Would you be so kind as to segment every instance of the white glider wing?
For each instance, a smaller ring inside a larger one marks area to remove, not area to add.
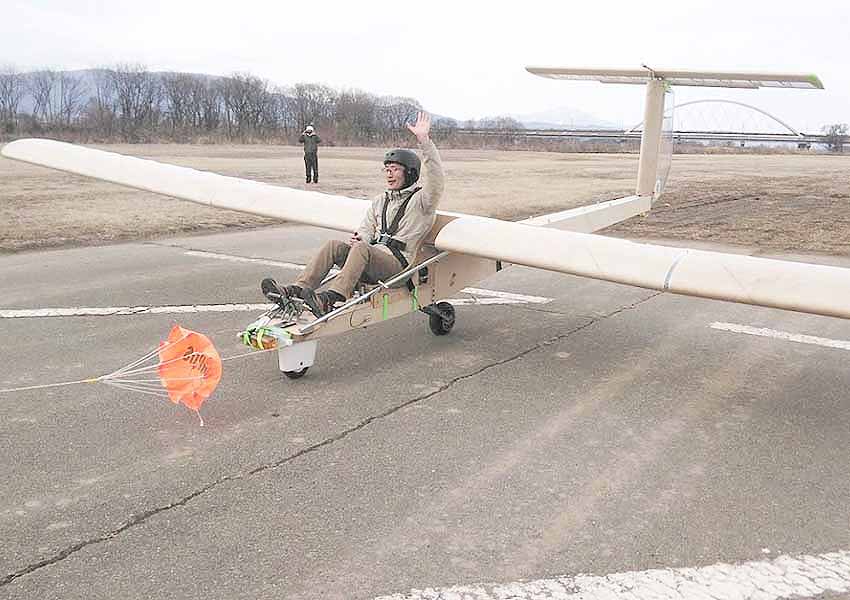
[[[436,237],[435,245],[441,250],[483,257],[570,274],[674,293],[844,318],[850,318],[850,269],[714,252],[701,251],[638,243],[599,235],[549,229],[488,218],[464,216],[446,224]]]
[[[817,76],[812,74],[789,74],[742,72],[730,71],[712,72],[676,70],[634,69],[606,69],[584,68],[544,67],[528,66],[527,71],[538,76],[555,79],[598,81],[604,83],[629,84],[644,84],[654,79],[661,79],[672,85],[711,87],[749,88],[770,87],[809,89],[823,89],[823,85]]]
[[[516,223],[440,211],[435,246],[440,250],[483,257],[543,269],[668,292],[845,318],[850,318],[850,269],[660,246],[553,228],[593,230],[649,208],[649,199],[635,196]],[[3,156],[207,205],[257,214],[347,232],[357,229],[370,202],[344,197],[269,185],[48,140],[19,140],[2,147]]]
[[[51,140],[25,139],[9,143],[2,148],[2,155],[14,159],[198,203],[347,232],[353,232],[358,228],[370,203],[366,200],[283,187],[192,169]]]

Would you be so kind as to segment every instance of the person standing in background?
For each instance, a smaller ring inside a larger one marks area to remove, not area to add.
[[[321,143],[321,139],[315,134],[313,125],[308,125],[299,138],[299,143],[304,144],[304,156],[306,179],[306,183],[318,183],[318,165],[317,146]]]

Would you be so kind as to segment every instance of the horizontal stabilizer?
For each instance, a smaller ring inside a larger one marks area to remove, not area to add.
[[[481,217],[462,217],[447,224],[436,237],[435,244],[439,250],[475,255],[517,264],[673,293],[845,318],[850,318],[850,269],[715,252],[700,251],[639,243],[598,235],[557,230]]]
[[[661,79],[672,85],[711,87],[747,88],[772,87],[808,89],[823,89],[823,84],[815,74],[793,74],[734,72],[708,72],[675,70],[633,69],[560,68],[556,67],[525,67],[528,72],[546,78],[574,80],[590,80],[605,83],[634,84],[644,84],[653,79]]]
[[[283,187],[192,169],[51,140],[26,139],[12,142],[2,147],[2,155],[9,158],[94,178],[205,205],[238,211],[347,232],[355,231],[359,227],[370,201]]]

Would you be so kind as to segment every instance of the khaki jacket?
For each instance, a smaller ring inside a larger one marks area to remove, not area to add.
[[[421,174],[419,181],[411,187],[395,191],[388,190],[373,200],[357,232],[364,241],[373,241],[380,235],[382,210],[385,200],[389,202],[387,210],[387,226],[389,226],[402,203],[419,185],[423,186],[415,194],[407,206],[396,233],[393,237],[405,243],[407,248],[401,252],[412,266],[415,257],[424,238],[434,225],[438,205],[444,191],[445,180],[439,152],[431,140],[424,144],[419,144],[423,159],[423,172],[427,174],[427,179],[424,183]],[[375,247],[392,254],[388,248],[382,244]]]

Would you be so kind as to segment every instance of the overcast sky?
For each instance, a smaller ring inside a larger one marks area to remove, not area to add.
[[[627,126],[642,119],[643,93],[641,87],[547,80],[525,73],[525,65],[639,67],[728,70],[816,73],[822,78],[826,90],[715,90],[677,87],[676,102],[712,97],[736,100],[759,106],[804,131],[815,132],[824,124],[850,121],[850,2],[834,0],[752,3],[739,0],[552,1],[523,0],[495,9],[496,2],[377,2],[349,0],[231,0],[0,0],[0,64],[23,69],[46,67],[77,69],[126,63],[142,64],[153,70],[172,70],[224,75],[243,70],[281,85],[309,81],[381,94],[415,97],[431,112],[462,119],[535,112],[566,105]]]

